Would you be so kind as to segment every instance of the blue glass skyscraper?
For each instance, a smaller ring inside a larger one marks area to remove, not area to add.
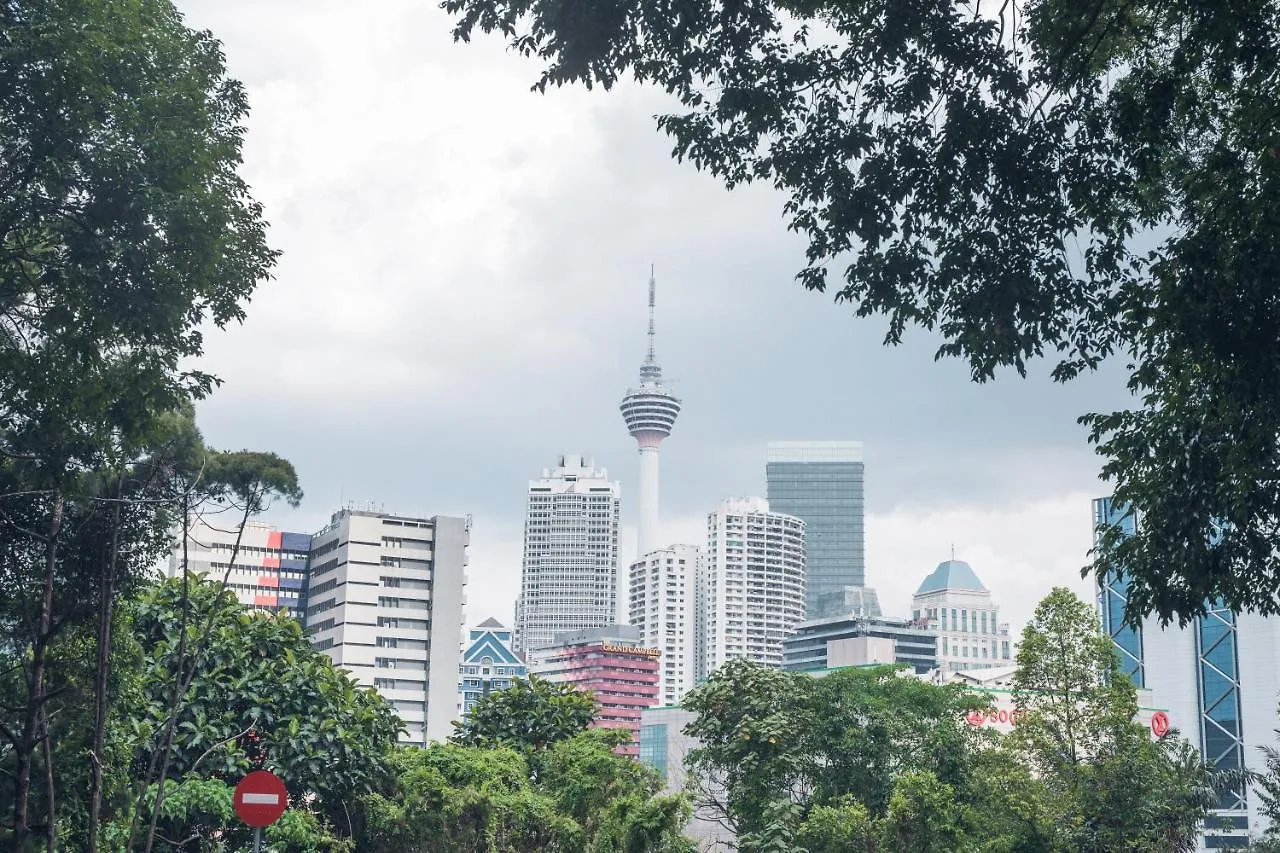
[[[1099,602],[1103,627],[1112,640],[1122,667],[1138,686],[1150,690],[1154,705],[1168,709],[1172,725],[1199,748],[1204,759],[1219,769],[1265,769],[1258,747],[1272,744],[1272,730],[1276,727],[1277,665],[1280,660],[1280,621],[1253,614],[1237,614],[1212,601],[1207,603],[1207,612],[1184,628],[1164,627],[1149,618],[1136,628],[1123,622],[1129,582],[1122,576],[1110,576],[1099,583]],[[1221,792],[1219,806],[1206,822],[1201,851],[1245,847],[1248,836],[1266,829],[1256,801],[1243,788]],[[1141,520],[1108,497],[1093,501],[1095,529],[1117,525],[1126,535],[1134,535]]]
[[[771,510],[799,517],[806,523],[806,610],[810,617],[818,613],[822,595],[841,592],[845,586],[865,586],[864,511],[864,467],[861,443],[852,441],[787,441],[769,443],[766,468],[767,498]]]

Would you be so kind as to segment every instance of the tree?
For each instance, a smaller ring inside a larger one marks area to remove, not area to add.
[[[393,782],[390,789],[366,797],[367,827],[358,848],[379,853],[469,853],[480,850],[513,853],[589,851],[596,853],[692,853],[693,846],[679,834],[689,814],[684,797],[659,794],[659,782],[651,771],[630,758],[612,752],[616,740],[603,731],[591,729],[545,746],[541,754],[546,769],[535,777],[525,754],[509,746],[466,746],[454,743],[400,748],[392,758]]]
[[[171,719],[172,684],[181,677],[179,647],[190,647],[193,677],[182,696],[171,746],[170,769],[180,780],[176,792],[212,780],[231,785],[252,768],[265,767],[277,773],[290,789],[292,804],[316,814],[321,826],[339,826],[349,837],[356,829],[349,823],[347,802],[379,787],[385,780],[387,754],[395,745],[400,723],[390,705],[371,690],[358,687],[354,680],[313,647],[297,621],[288,615],[251,613],[220,585],[202,580],[189,581],[185,593],[183,579],[169,579],[146,590],[132,609],[133,635],[143,650],[142,706],[135,715],[138,749],[136,767],[154,766],[151,753],[165,747],[163,735]],[[160,809],[158,824],[169,823],[166,838],[200,836],[177,820],[189,812],[151,797],[145,809]],[[209,831],[226,832],[226,824],[210,823]]]
[[[986,736],[971,730],[963,720],[970,711],[987,706],[986,699],[952,686],[940,686],[903,675],[894,666],[838,670],[818,679],[802,673],[786,673],[741,659],[726,663],[685,697],[684,707],[699,715],[686,731],[701,742],[686,758],[690,770],[701,782],[703,801],[697,804],[760,846],[779,837],[781,824],[816,843],[815,839],[879,837],[895,796],[905,804],[915,795],[909,775],[929,767],[932,779],[963,801],[974,793],[971,765]],[[788,823],[790,811],[779,804],[792,803],[805,824]]]
[[[1200,825],[1216,802],[1214,775],[1191,746],[1174,731],[1154,740],[1147,727],[1135,721],[1138,708],[1135,685],[1122,673],[1116,653],[1101,630],[1095,609],[1066,588],[1056,588],[1040,603],[1021,638],[1013,689],[1020,716],[1010,742],[1047,788],[1057,810],[1058,844],[1077,851],[1194,851]]]
[[[16,562],[6,581],[6,600],[18,603],[14,653],[25,662],[15,728],[5,728],[15,765],[12,780],[12,841],[20,850],[33,846],[39,833],[47,850],[54,849],[58,833],[50,722],[49,656],[61,632],[86,619],[97,623],[92,759],[101,760],[112,606],[122,559],[151,540],[125,538],[128,525],[147,527],[157,520],[129,518],[153,499],[148,486],[127,487],[127,474],[154,446],[168,416],[212,390],[217,379],[190,364],[202,351],[204,329],[238,321],[256,284],[265,279],[277,255],[266,246],[261,210],[237,174],[246,104],[240,84],[226,78],[219,44],[210,34],[191,32],[168,0],[53,2],[49,0],[0,1],[0,473],[4,547]],[[42,816],[32,810],[33,773],[42,759],[46,767]],[[103,781],[95,769],[90,784],[90,815],[99,809]],[[90,818],[87,848],[95,850],[97,820]],[[97,531],[92,549],[85,529]]]
[[[569,684],[558,684],[532,675],[528,678],[515,678],[511,687],[487,694],[470,710],[462,721],[455,721],[454,742],[465,746],[507,747],[526,752],[541,750],[584,731],[594,719],[598,708],[593,696]]]
[[[1189,0],[1035,0],[987,5],[969,0],[682,0],[575,5],[539,0],[445,0],[460,41],[479,31],[500,33],[516,51],[545,63],[535,88],[580,83],[608,88],[628,75],[674,94],[682,110],[658,118],[680,157],[734,185],[768,180],[785,194],[790,228],[808,237],[807,264],[797,277],[807,289],[834,291],[859,314],[887,317],[886,343],[898,343],[909,325],[940,334],[938,355],[964,358],[976,382],[1047,356],[1056,359],[1053,376],[1063,382],[1115,355],[1126,360],[1139,409],[1085,416],[1118,499],[1144,514],[1143,530],[1123,547],[1096,554],[1095,571],[1124,570],[1131,578],[1131,613],[1189,617],[1218,597],[1232,607],[1280,610],[1280,553],[1274,548],[1280,461],[1280,304],[1272,296],[1280,268],[1280,215],[1273,202],[1280,190],[1280,10],[1269,0],[1210,5]]]

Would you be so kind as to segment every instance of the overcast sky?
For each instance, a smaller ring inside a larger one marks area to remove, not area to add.
[[[210,29],[224,42],[229,72],[247,85],[251,106],[244,173],[271,222],[270,242],[284,253],[274,279],[259,288],[244,326],[209,338],[206,363],[226,384],[198,410],[207,441],[218,447],[275,450],[295,462],[307,497],[300,509],[267,516],[288,529],[316,530],[346,501],[371,502],[401,514],[473,514],[468,620],[510,619],[519,576],[521,526],[527,482],[563,452],[590,454],[623,484],[623,560],[632,557],[636,453],[616,407],[643,358],[648,264],[658,269],[658,358],[685,406],[662,458],[663,536],[670,541],[701,541],[705,515],[724,496],[763,494],[765,444],[773,439],[856,439],[866,443],[867,574],[888,613],[906,614],[913,589],[950,550],[973,565],[1017,630],[1052,584],[1089,590],[1078,576],[1091,538],[1089,499],[1101,493],[1097,462],[1075,417],[1126,404],[1115,370],[1064,386],[1009,374],[986,386],[971,385],[962,363],[932,361],[937,341],[918,330],[897,349],[881,346],[885,325],[795,284],[805,246],[784,227],[781,196],[762,186],[726,192],[716,180],[674,161],[653,117],[670,106],[662,93],[624,85],[612,92],[529,92],[539,70],[492,38],[455,46],[447,17],[432,0],[386,0],[365,4],[319,0],[178,0],[191,26]]]

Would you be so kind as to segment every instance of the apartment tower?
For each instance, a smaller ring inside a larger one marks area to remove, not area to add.
[[[701,618],[703,571],[702,549],[692,545],[675,545],[648,553],[630,566],[629,583],[629,621],[639,632],[640,645],[661,650],[659,689],[660,705],[677,705],[687,691],[695,685],[700,674],[700,657],[703,651]]]
[[[513,647],[521,655],[551,645],[558,633],[601,627],[617,622],[617,572],[620,489],[618,482],[608,480],[606,469],[595,469],[593,459],[577,455],[562,455],[554,469],[545,469],[541,478],[530,482],[528,488],[520,594],[516,604],[516,621]]]
[[[465,571],[471,519],[451,517],[416,518],[346,509],[334,514],[329,525],[313,536],[307,592],[306,628],[315,647],[351,673],[362,686],[373,687],[393,705],[406,726],[405,740],[418,744],[450,737],[457,709],[460,647],[462,642]]]
[[[779,668],[783,665],[783,642],[805,617],[805,554],[806,522],[792,515],[771,511],[768,501],[760,498],[727,499],[708,518],[705,593],[705,641],[703,673],[709,674],[728,659],[743,658]]]

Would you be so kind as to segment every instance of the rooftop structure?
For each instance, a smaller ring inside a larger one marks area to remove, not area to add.
[[[955,671],[1004,667],[1012,661],[1012,645],[1008,624],[999,622],[999,608],[970,565],[953,558],[940,563],[922,582],[913,597],[913,620],[928,627],[937,637],[938,646],[937,657],[941,678]]]
[[[637,441],[639,452],[638,526],[638,558],[658,548],[659,506],[659,452],[662,441],[669,436],[681,409],[680,400],[662,383],[662,371],[655,358],[655,298],[656,284],[651,267],[649,287],[648,351],[639,371],[640,385],[628,389],[621,403],[621,411],[629,433]]]
[[[881,617],[870,618],[853,613],[847,615],[807,620],[797,625],[793,634],[783,641],[783,669],[795,671],[817,671],[844,667],[884,664],[908,664],[918,674],[931,673],[937,666],[937,640],[935,635],[921,624],[912,620]]]

